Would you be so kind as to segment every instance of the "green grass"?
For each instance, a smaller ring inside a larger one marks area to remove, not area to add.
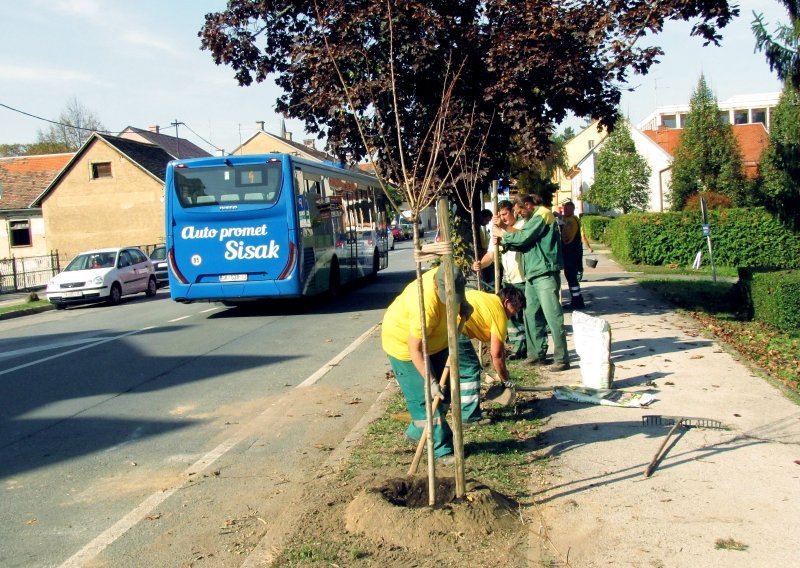
[[[628,272],[640,272],[646,275],[679,276],[690,276],[702,279],[711,279],[711,271],[710,266],[703,266],[699,269],[695,270],[689,266],[675,265],[645,265],[639,264],[623,263],[615,259],[615,261],[623,265]],[[738,273],[736,267],[720,266],[715,267],[716,276],[720,278],[738,278]]]
[[[31,301],[20,304],[16,304],[5,306],[0,307],[0,314],[3,314],[21,311],[29,310],[35,308],[46,306],[51,306],[50,302],[46,300],[40,300],[38,301]]]
[[[725,550],[746,551],[749,547],[749,546],[730,538],[726,539],[717,539],[715,543],[715,548]]]

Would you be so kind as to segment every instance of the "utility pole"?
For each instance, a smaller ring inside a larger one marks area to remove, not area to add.
[[[176,133],[175,131],[176,143],[176,158],[180,159],[181,158],[180,154],[179,145],[178,126],[183,124],[185,123],[179,122],[176,118],[175,121],[170,125],[175,127]]]

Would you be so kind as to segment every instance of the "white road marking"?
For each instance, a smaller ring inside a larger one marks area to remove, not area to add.
[[[95,336],[93,337],[87,337],[66,341],[61,341],[43,345],[10,351],[0,352],[0,358],[6,358],[55,349],[96,342],[101,339],[108,339]]]
[[[374,330],[378,328],[380,324],[377,324],[369,329],[346,348],[303,382],[298,385],[298,388],[304,388],[313,385],[333,368],[339,364],[346,356],[357,348]]]
[[[95,538],[62,564],[59,568],[79,568],[87,564],[117,539],[141,521],[148,513],[175,493],[185,483],[182,481],[163,491],[152,494],[125,516]],[[199,474],[210,466],[253,432],[252,424],[267,419],[271,413],[284,412],[285,402],[290,396],[285,396],[260,414],[249,424],[242,425],[239,430],[189,467],[180,475],[180,479],[187,479],[190,474]],[[308,387],[316,382],[362,343],[381,324],[376,324],[355,340],[338,355],[301,383],[296,388]]]
[[[0,376],[6,374],[30,367],[48,361],[52,360],[106,343],[127,337],[136,334],[156,328],[153,326],[149,326],[144,328],[143,328],[112,337],[100,340],[94,342],[80,347],[24,364],[0,371]]]
[[[186,315],[188,316],[184,316],[170,320],[166,323],[172,323],[193,317],[190,315]]]
[[[218,306],[201,311],[200,313],[206,313],[218,310],[222,308]]]

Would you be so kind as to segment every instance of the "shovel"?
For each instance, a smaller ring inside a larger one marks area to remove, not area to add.
[[[492,402],[504,406],[510,406],[515,402],[517,391],[524,392],[549,392],[559,387],[557,386],[526,386],[518,385],[510,381],[506,381],[496,385],[490,386],[485,395],[485,401]]]

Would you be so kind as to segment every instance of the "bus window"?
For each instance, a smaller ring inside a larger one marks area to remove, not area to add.
[[[282,179],[280,165],[276,163],[266,163],[237,168],[223,166],[217,167],[174,169],[176,194],[181,207],[188,208],[233,203],[246,205],[251,204],[263,205],[276,203]]]

